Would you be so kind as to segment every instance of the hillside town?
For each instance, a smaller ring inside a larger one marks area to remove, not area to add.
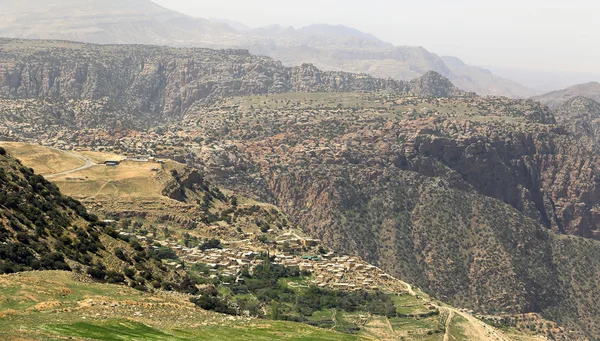
[[[284,242],[290,245],[292,252],[286,252],[276,247],[271,249],[266,245],[249,241],[223,242],[224,247],[203,250],[198,247],[184,247],[180,242],[172,240],[153,240],[153,241],[176,252],[179,260],[164,260],[165,265],[177,269],[198,264],[208,268],[210,279],[231,278],[238,279],[241,272],[246,268],[251,274],[255,267],[264,263],[264,254],[269,255],[273,263],[290,267],[297,267],[300,271],[311,274],[310,284],[320,287],[347,291],[376,290],[385,290],[398,293],[406,292],[407,288],[398,280],[377,267],[356,256],[338,255],[334,252],[318,253],[319,241],[302,237],[288,231],[278,238],[286,240],[275,243],[280,245]],[[120,235],[132,238],[135,234],[119,230]],[[301,250],[306,247],[315,252],[309,252],[303,255],[295,250]],[[147,242],[147,238],[143,236],[136,236],[140,241]],[[160,246],[154,243],[151,247],[157,250]]]

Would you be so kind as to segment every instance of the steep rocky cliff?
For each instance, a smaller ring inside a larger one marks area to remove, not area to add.
[[[163,190],[163,195],[172,199],[179,201],[190,201],[196,199],[201,199],[203,192],[197,189],[206,185],[202,176],[197,170],[190,168],[186,168],[182,171],[172,173],[169,181],[165,184],[165,188]]]
[[[0,44],[0,96],[4,98],[49,98],[59,101],[76,101],[89,100],[100,103],[101,108],[95,112],[72,109],[67,111],[83,115],[65,123],[73,123],[77,127],[128,127],[145,128],[162,123],[180,119],[194,106],[228,96],[290,92],[374,91],[389,90],[402,93],[413,92],[426,95],[450,94],[465,95],[448,82],[417,82],[422,85],[412,90],[411,84],[399,81],[378,79],[362,74],[353,74],[341,72],[323,72],[311,65],[288,68],[270,58],[253,56],[243,50],[182,49],[146,46],[103,46],[51,41],[30,41],[1,39]],[[41,109],[39,115],[46,115]]]

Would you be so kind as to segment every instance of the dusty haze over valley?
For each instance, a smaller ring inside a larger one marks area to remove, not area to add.
[[[590,1],[386,1],[307,1],[61,0],[0,0],[0,340],[15,341],[188,341],[256,340],[337,341],[600,341],[600,109],[598,3]]]
[[[570,2],[533,0],[524,2],[512,0],[499,2],[487,1],[442,1],[430,0],[418,2],[404,1],[307,1],[303,2],[281,1],[262,1],[261,6],[238,0],[228,0],[209,5],[183,0],[155,0],[161,5],[194,16],[208,18],[222,18],[243,23],[254,28],[275,25],[302,27],[317,23],[342,24],[373,34],[379,38],[398,46],[423,46],[428,50],[441,56],[456,56],[473,66],[486,66],[499,76],[509,78],[536,90],[545,92],[591,81],[600,81],[600,49],[591,42],[600,40],[600,33],[595,22],[595,14],[600,10],[600,6],[596,1],[580,0]],[[531,79],[519,73],[535,73],[538,80]],[[368,13],[365,17],[358,13]]]
[[[593,2],[576,1],[565,13],[560,11],[563,5],[518,4],[509,2],[498,6],[464,3],[457,6],[435,1],[416,5],[402,2],[380,1],[373,3],[328,1],[321,4],[311,3],[268,2],[262,5],[232,0],[211,4],[182,1],[157,2],[161,7],[148,0],[102,1],[82,1],[67,0],[53,1],[31,0],[20,2],[5,0],[0,3],[0,35],[5,37],[59,39],[98,43],[135,43],[218,48],[248,48],[252,53],[271,56],[289,66],[311,63],[325,70],[357,72],[364,72],[376,77],[410,80],[431,70],[442,74],[463,90],[476,92],[481,95],[499,95],[524,98],[581,83],[600,80],[596,61],[600,53],[595,45],[583,43],[600,39],[587,17],[598,5]],[[493,72],[476,65],[492,65]],[[369,12],[363,19],[354,14],[362,12]]]

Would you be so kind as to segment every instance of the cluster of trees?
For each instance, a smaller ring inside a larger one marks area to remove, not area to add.
[[[146,291],[149,287],[171,291],[177,291],[192,294],[197,294],[198,290],[196,286],[199,283],[193,280],[187,275],[170,276],[167,268],[162,264],[162,260],[179,260],[175,251],[168,247],[146,248],[141,245],[136,238],[121,236],[118,237],[122,239],[127,238],[130,248],[129,250],[119,247],[113,250],[113,254],[122,261],[128,264],[120,271],[109,271],[101,262],[91,265],[86,272],[95,279],[99,281],[104,281],[110,283],[125,283],[137,290]],[[168,277],[172,277],[169,281]]]
[[[225,314],[234,315],[236,314],[236,310],[232,306],[226,299],[219,297],[219,294],[216,288],[214,286],[208,287],[202,291],[200,295],[191,299],[190,301],[205,310],[210,310]]]
[[[97,252],[104,247],[99,239],[99,234],[96,229],[100,224],[96,216],[90,215],[82,204],[76,200],[62,195],[57,187],[34,173],[32,169],[21,166],[17,160],[0,169],[0,217],[7,222],[0,225],[0,239],[5,243],[0,246],[0,273],[7,273],[32,270],[71,270],[64,258],[69,258],[85,264],[90,264],[92,257],[88,254]],[[86,228],[71,225],[77,215],[90,223]]]
[[[203,181],[202,183],[198,185],[204,193],[202,200],[196,201],[202,210],[207,211],[213,206],[214,199],[222,202],[227,202],[228,200],[227,196],[221,192],[221,190],[217,187],[211,187],[208,183]]]
[[[308,317],[319,311],[327,309],[336,309],[348,312],[363,311],[390,317],[397,316],[396,308],[390,296],[382,292],[370,292],[364,291],[354,292],[324,289],[312,286],[307,289],[297,290],[293,289],[280,280],[284,278],[300,278],[310,274],[301,271],[296,267],[289,267],[271,263],[269,257],[265,256],[263,265],[257,266],[251,275],[247,269],[241,272],[241,280],[227,279],[233,297],[219,297],[217,289],[213,289],[192,301],[202,308],[232,314],[248,311],[254,316],[264,317],[261,307],[268,307],[271,313],[269,317],[273,319],[288,320],[299,322],[308,322]],[[252,293],[258,302],[245,299],[237,299],[233,305],[234,296]],[[346,332],[354,332],[353,327]]]
[[[0,246],[0,274],[4,274],[34,270],[71,270],[67,263],[66,263],[63,255],[55,252],[51,252],[41,255],[39,259],[36,258],[31,249],[19,243],[13,243],[9,242]]]
[[[213,238],[212,239],[208,239],[201,243],[198,247],[200,250],[217,249],[222,249],[222,243],[219,239]]]

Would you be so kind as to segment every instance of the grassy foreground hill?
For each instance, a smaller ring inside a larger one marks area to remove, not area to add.
[[[297,323],[257,320],[227,316],[205,311],[194,306],[186,296],[169,293],[148,294],[123,286],[76,280],[72,273],[44,271],[0,276],[0,339],[5,340],[64,340],[145,341],[222,340],[234,338],[240,340],[279,340],[283,339],[303,341],[314,340],[365,340],[360,337],[323,330]]]
[[[30,144],[18,143],[10,143],[12,144],[3,143],[2,145],[7,151],[9,153],[25,164],[35,164],[36,173],[44,176],[58,173],[81,167],[85,165],[85,161],[72,155],[56,150],[49,149],[44,147]]]

